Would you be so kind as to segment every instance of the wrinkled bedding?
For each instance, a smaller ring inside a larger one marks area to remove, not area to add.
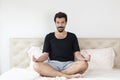
[[[53,78],[47,77],[42,77],[37,73],[33,70],[29,69],[15,68],[12,69],[4,73],[0,76],[0,80],[120,80],[120,69],[114,69],[110,70],[98,71],[91,70],[90,72],[90,70],[86,72],[84,72],[86,73],[82,75],[85,77],[81,78],[77,78],[67,79],[64,77],[57,77]]]

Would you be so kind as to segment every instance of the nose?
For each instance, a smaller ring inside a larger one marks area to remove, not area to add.
[[[62,23],[59,23],[59,26],[62,26]]]

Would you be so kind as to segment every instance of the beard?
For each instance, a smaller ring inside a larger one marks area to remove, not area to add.
[[[60,32],[60,33],[64,31],[64,27],[61,26],[57,28],[58,32]]]

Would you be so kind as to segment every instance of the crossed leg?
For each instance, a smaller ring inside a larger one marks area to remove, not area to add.
[[[34,68],[36,72],[37,72],[41,75],[51,77],[56,77],[57,76],[61,77],[62,76],[67,78],[71,78],[76,77],[77,78],[81,76],[82,75],[77,74],[79,75],[73,75],[77,73],[78,73],[82,72],[81,73],[87,69],[87,63],[83,61],[79,61],[75,62],[69,67],[67,69],[60,72],[54,69],[53,67],[46,63],[41,62],[37,62],[34,64]]]
[[[62,71],[61,72],[65,74],[70,74],[68,75],[80,73],[81,74],[85,72],[88,67],[88,63],[84,61],[77,61],[75,62],[70,66],[66,69]]]
[[[57,77],[55,76],[61,77],[72,78],[73,76],[74,75],[69,75],[58,71],[53,68],[53,67],[46,63],[40,62],[36,62],[33,67],[34,67],[35,71],[39,73],[41,75],[49,77]],[[74,76],[77,77],[79,76]]]

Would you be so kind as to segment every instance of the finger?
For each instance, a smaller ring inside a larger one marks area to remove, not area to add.
[[[35,63],[36,62],[36,58],[33,56],[32,55],[32,59]]]

